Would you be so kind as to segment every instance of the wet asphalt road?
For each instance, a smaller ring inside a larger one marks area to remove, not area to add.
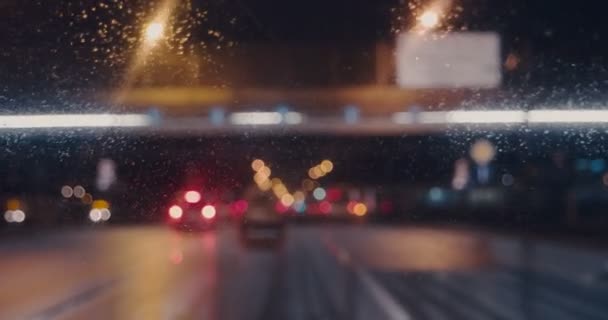
[[[380,227],[331,225],[327,226],[288,226],[286,243],[279,249],[255,249],[242,247],[235,228],[225,225],[215,231],[188,234],[157,226],[105,228],[50,232],[4,237],[0,245],[0,319],[353,319],[367,310],[383,310],[376,318],[425,319],[605,319],[608,312],[608,252],[587,249],[515,236],[502,236],[461,229]]]

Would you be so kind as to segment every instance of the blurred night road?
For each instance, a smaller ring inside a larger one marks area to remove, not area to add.
[[[0,265],[0,319],[346,319],[365,318],[365,312],[371,312],[378,319],[603,319],[608,312],[608,279],[606,272],[608,254],[530,239],[443,228],[409,228],[331,225],[327,226],[288,226],[286,244],[279,250],[246,249],[241,245],[235,227],[223,226],[216,231],[188,234],[157,226],[79,230],[4,237],[0,250],[2,261]]]

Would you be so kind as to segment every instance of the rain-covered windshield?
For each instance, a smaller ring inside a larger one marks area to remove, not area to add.
[[[602,1],[448,0],[305,1],[231,0],[74,0],[56,1],[0,0],[0,285],[0,319],[603,319],[608,312],[608,214],[608,24],[603,16],[608,8]]]

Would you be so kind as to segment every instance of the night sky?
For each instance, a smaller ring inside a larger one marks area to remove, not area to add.
[[[4,109],[6,104],[25,97],[45,100],[48,95],[61,99],[84,89],[111,87],[125,66],[134,49],[141,24],[160,1],[125,0],[35,1],[0,0],[0,40],[4,44],[0,50],[0,103]],[[455,0],[443,30],[498,31],[502,36],[504,56],[515,53],[522,59],[519,67],[505,75],[504,89],[565,97],[572,95],[605,99],[608,85],[608,22],[606,16],[608,4],[604,1]],[[175,43],[173,49],[178,50],[217,54],[229,47],[250,43],[311,44],[328,43],[336,45],[390,41],[398,30],[403,30],[413,23],[415,14],[427,1],[373,0],[372,1],[320,0],[295,1],[257,0],[180,1],[180,15],[174,19],[182,24],[181,35],[188,38],[181,44]],[[411,4],[419,4],[413,10]]]

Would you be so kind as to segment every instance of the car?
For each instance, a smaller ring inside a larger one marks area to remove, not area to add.
[[[240,228],[240,235],[242,243],[247,247],[269,247],[273,248],[280,247],[283,243],[285,235],[285,222],[284,217],[275,211],[270,200],[262,196],[257,197],[249,200],[249,206],[241,221]]]
[[[191,231],[215,229],[218,219],[217,206],[208,201],[204,200],[200,191],[194,190],[187,190],[189,191],[178,192],[173,203],[168,206],[167,211],[167,223],[172,227],[180,230]]]

